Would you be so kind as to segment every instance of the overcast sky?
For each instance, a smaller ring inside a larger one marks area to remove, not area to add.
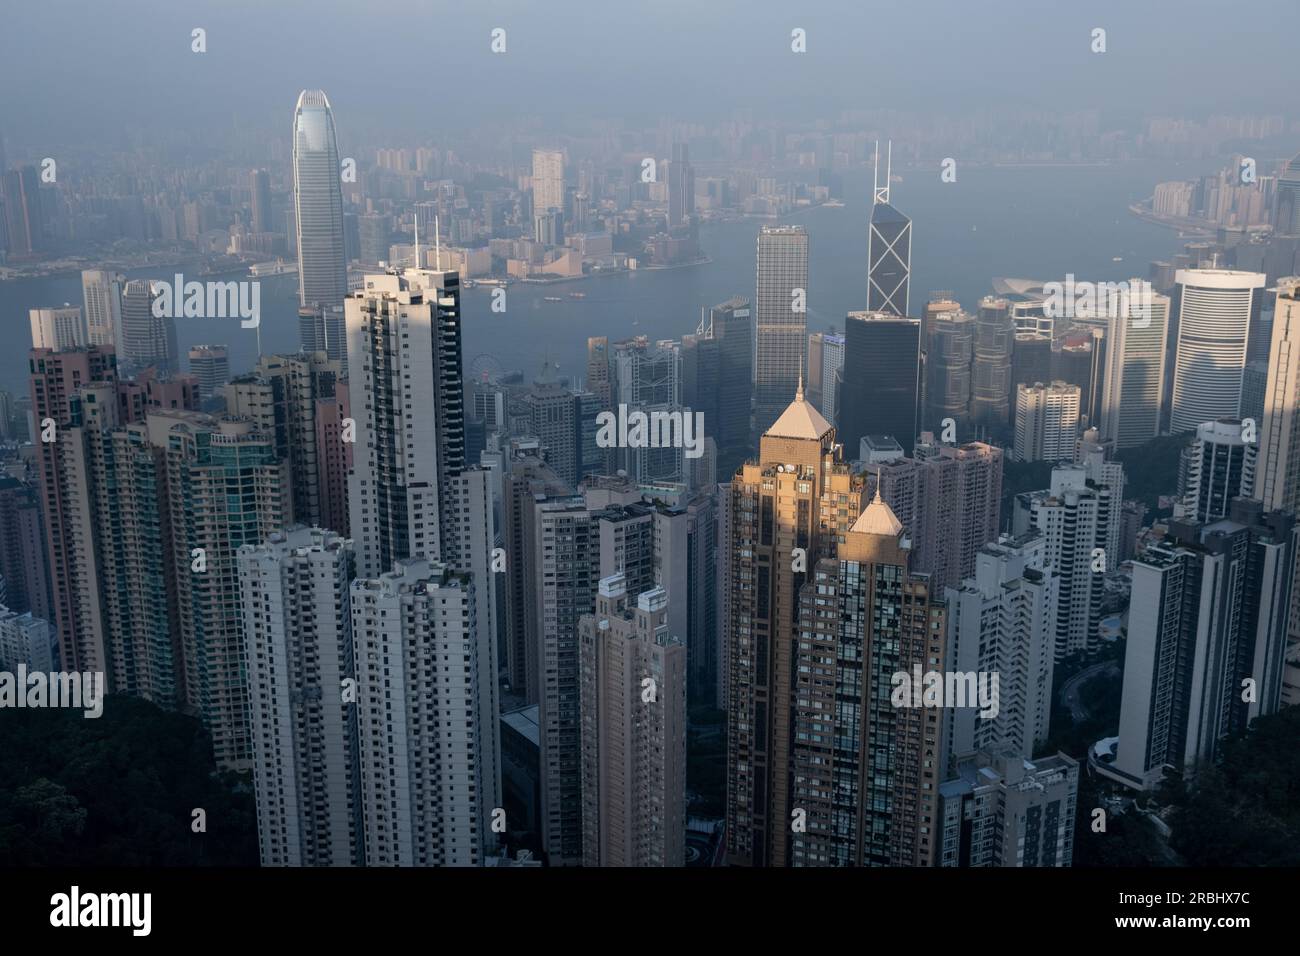
[[[1256,0],[1246,7],[1223,0],[936,0],[772,2],[768,0],[388,0],[5,0],[0,33],[0,131],[11,141],[37,136],[66,141],[125,125],[165,124],[175,129],[288,114],[301,87],[324,87],[338,110],[363,111],[380,124],[415,111],[432,128],[447,122],[522,114],[657,117],[706,120],[745,106],[773,115],[829,115],[841,108],[895,108],[948,115],[983,106],[1059,109],[1100,108],[1116,119],[1157,114],[1200,116],[1215,112],[1291,112],[1296,104],[1296,0]],[[507,53],[495,56],[488,48],[493,27],[506,29]],[[790,52],[790,33],[795,26],[807,31],[807,53]],[[207,53],[191,53],[190,30],[207,30]],[[1091,53],[1091,30],[1106,28],[1107,53]]]

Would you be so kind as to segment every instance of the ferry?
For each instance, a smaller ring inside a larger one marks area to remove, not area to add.
[[[568,293],[569,297],[577,299],[581,299],[586,297],[586,292],[576,291]]]
[[[249,266],[249,274],[255,277],[273,275],[296,274],[298,270],[296,262],[287,262],[283,259],[278,259],[274,261],[255,263]]]
[[[564,300],[558,296],[543,296],[544,301],[549,302],[561,302]]]

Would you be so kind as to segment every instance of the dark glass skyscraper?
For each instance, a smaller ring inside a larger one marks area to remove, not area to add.
[[[972,368],[971,421],[976,426],[1004,427],[1009,423],[1011,364],[1015,326],[1006,299],[986,297],[980,302],[975,330],[974,357]]]
[[[35,167],[27,165],[3,173],[3,197],[9,256],[22,257],[39,251],[44,247],[45,231],[39,192],[39,177]]]
[[[671,228],[684,225],[688,219],[694,216],[694,172],[689,159],[689,151],[687,145],[683,143],[673,144],[668,173],[669,196],[668,203],[668,226]]]
[[[710,309],[709,326],[711,336],[719,342],[719,364],[716,426],[711,427],[706,419],[706,433],[714,436],[718,456],[717,475],[729,476],[749,457],[753,448],[750,427],[753,384],[754,320],[749,300],[742,297],[734,297]]]
[[[920,376],[919,320],[882,312],[849,312],[846,320],[844,361],[837,393],[837,419],[841,424],[839,434],[845,448],[845,458],[851,460],[857,457],[861,438],[866,435],[892,435],[910,456],[917,433],[917,411]]]

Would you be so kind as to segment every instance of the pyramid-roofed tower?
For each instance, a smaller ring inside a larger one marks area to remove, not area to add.
[[[819,441],[834,428],[812,404],[806,401],[801,376],[794,401],[785,410],[764,434],[770,437],[800,439]]]
[[[903,530],[903,526],[888,503],[883,500],[878,482],[874,497],[853,525],[851,532],[897,537]]]

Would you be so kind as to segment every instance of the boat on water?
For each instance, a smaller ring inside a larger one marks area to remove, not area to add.
[[[558,296],[543,296],[544,301],[551,302],[561,302],[564,300]]]
[[[568,293],[569,297],[577,299],[581,299],[586,297],[586,292],[576,291]]]
[[[832,199],[823,203],[823,206],[831,208],[844,208],[846,204],[839,200]]]
[[[296,274],[298,270],[296,262],[286,262],[283,258],[272,261],[250,264],[249,273],[254,277],[289,274]]]

